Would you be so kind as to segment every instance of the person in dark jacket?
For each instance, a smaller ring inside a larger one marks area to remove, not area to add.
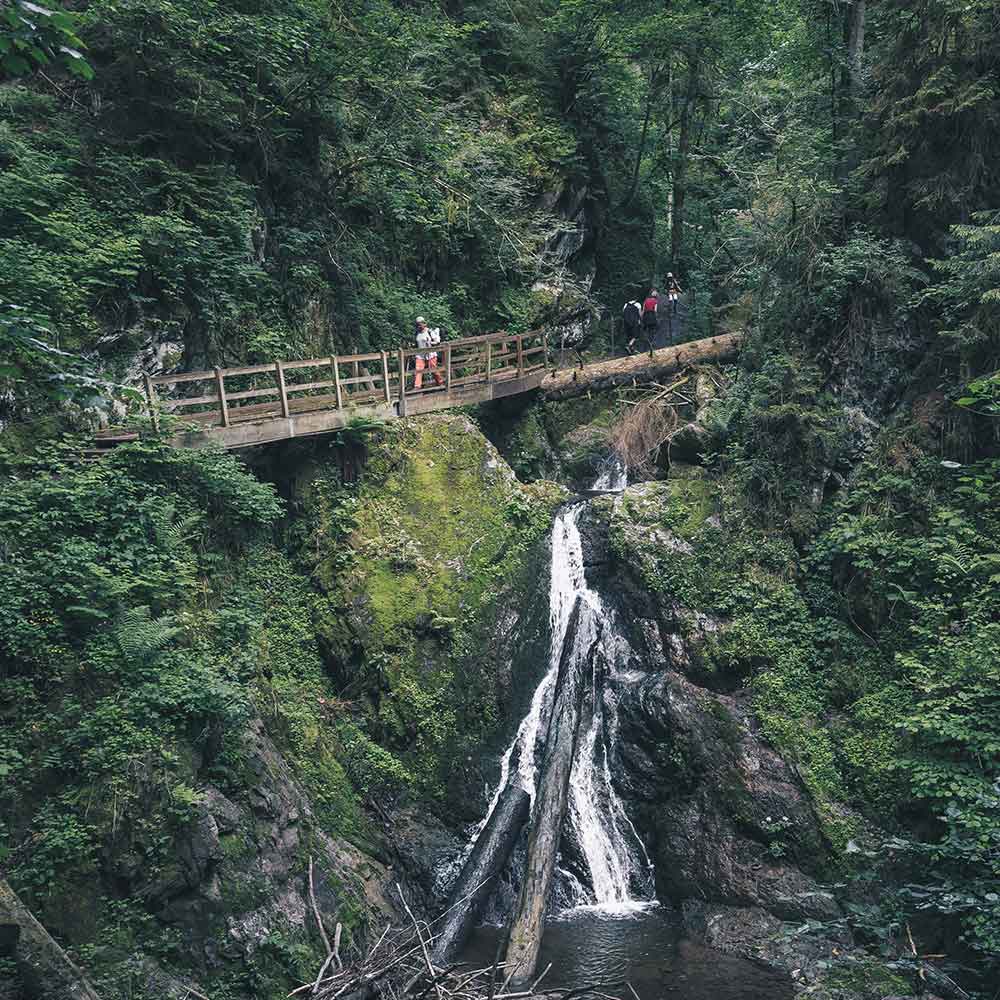
[[[640,333],[642,314],[642,303],[637,300],[633,300],[626,303],[623,309],[623,329],[627,353],[633,353],[634,345]]]

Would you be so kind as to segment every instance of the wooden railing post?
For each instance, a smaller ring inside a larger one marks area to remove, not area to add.
[[[288,418],[290,414],[284,374],[284,368],[280,360],[275,363],[276,377],[282,417]]]
[[[389,373],[388,364],[388,357],[387,352],[383,350],[381,354],[382,375],[383,379],[384,398],[386,403],[390,403]]]
[[[339,365],[336,355],[331,358],[331,366],[334,379],[336,406],[338,410],[342,409],[343,404],[342,397],[342,390],[339,373]]]
[[[524,376],[524,367],[523,346],[522,335],[517,335],[516,340],[517,363],[518,377],[521,378]]]
[[[547,336],[544,332],[542,335],[543,357],[545,366],[548,367],[549,363],[549,354],[548,347]]]
[[[150,376],[145,372],[143,376],[144,380],[145,390],[151,422],[154,432],[159,432],[159,418],[157,408],[157,400]]]
[[[449,343],[444,346],[445,356],[445,382],[446,392],[450,392],[452,379],[452,349]]]
[[[222,426],[226,427],[230,426],[230,421],[222,371],[217,365],[214,369],[214,373],[221,413],[221,422]]]
[[[492,353],[491,349],[492,345],[490,341],[487,341],[485,345],[485,379],[487,383],[491,381],[491,373]]]
[[[406,383],[406,361],[403,349],[399,348],[398,353],[399,377],[400,378],[399,391],[399,399],[401,403],[405,399]]]

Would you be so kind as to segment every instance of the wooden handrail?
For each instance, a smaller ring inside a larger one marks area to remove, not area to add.
[[[503,332],[444,341],[434,347],[442,351],[446,345],[452,350],[476,346],[486,346],[501,343],[516,344],[525,340],[544,336],[543,331],[531,331],[524,334],[515,334]],[[216,368],[211,370],[179,373],[165,375],[149,376],[149,381],[153,386],[173,384],[202,380],[211,381],[216,378]],[[218,369],[224,378],[232,376],[273,373],[276,362],[264,364]],[[331,357],[309,359],[285,360],[281,362],[283,371],[331,365]],[[361,354],[334,356],[332,360],[338,365],[382,360],[381,351]],[[428,348],[404,347],[399,349],[405,357],[412,357],[420,353],[431,353]]]
[[[394,395],[400,402],[400,410],[406,398],[442,390],[435,380],[416,389],[407,379],[415,370],[409,359],[432,352],[444,357],[444,392],[450,397],[453,389],[458,389],[461,399],[475,384],[488,385],[534,374],[546,364],[532,362],[537,354],[546,352],[546,338],[543,331],[515,334],[501,332],[446,341],[430,348],[400,347],[392,354],[383,351],[312,359],[278,360],[272,363],[143,377],[148,409],[156,427],[159,409],[175,410],[208,407],[190,416],[203,420],[216,413],[221,427],[230,428],[233,419],[288,418],[304,406],[309,410],[308,393],[317,401],[312,409],[342,409],[380,399],[391,405]],[[213,391],[194,396],[160,400],[155,387],[200,382],[211,382]],[[270,385],[226,391],[227,377],[270,375]],[[288,374],[309,369],[325,369],[326,379],[318,371],[310,381],[297,382]],[[352,365],[348,377],[341,377],[341,365]],[[525,340],[536,342],[526,347]],[[294,394],[296,406],[290,404]]]
[[[523,334],[498,333],[444,342],[429,348],[404,347],[385,352],[284,361],[158,376],[143,374],[146,401],[154,428],[159,429],[162,412],[181,411],[182,428],[174,440],[197,447],[215,440],[232,449],[299,436],[324,433],[344,427],[352,413],[377,419],[426,413],[537,390],[546,398],[560,398],[586,391],[591,387],[610,387],[677,368],[699,358],[729,358],[738,352],[741,334],[729,334],[661,350],[652,359],[619,359],[588,365],[585,373],[552,371],[547,331],[533,331]],[[438,353],[437,373],[443,385],[425,368],[420,389],[414,386],[416,367],[408,359],[422,353]],[[195,385],[201,381],[211,385],[158,396],[158,385]],[[310,381],[296,381],[296,372],[315,368],[301,377]],[[343,379],[340,370],[344,363],[351,366]],[[227,386],[229,376],[238,379]]]

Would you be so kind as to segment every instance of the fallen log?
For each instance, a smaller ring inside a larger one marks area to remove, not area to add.
[[[14,958],[28,995],[39,1000],[100,1000],[99,996],[82,972],[36,919],[4,879],[0,880],[0,936],[12,954],[3,956]]]
[[[744,335],[740,333],[732,333],[681,344],[677,346],[659,349],[651,356],[647,353],[589,365],[584,368],[563,369],[547,375],[542,382],[539,391],[544,398],[555,400],[573,397],[593,391],[604,391],[621,386],[654,382],[691,364],[731,361],[737,357]]]
[[[434,963],[440,966],[446,965],[456,957],[466,942],[496,886],[497,879],[506,866],[529,815],[530,796],[512,779],[501,796],[466,861],[457,880],[448,911],[436,929],[437,933],[434,946]]]
[[[585,618],[583,599],[578,596],[568,624],[556,685],[556,698],[547,734],[545,753],[539,779],[533,822],[529,837],[524,878],[512,922],[506,953],[506,967],[510,983],[516,988],[529,985],[535,973],[541,941],[547,897],[551,884],[568,798],[568,788],[580,716],[584,682],[584,667],[592,654],[594,642],[583,652],[579,647],[584,638],[581,634],[581,623]]]

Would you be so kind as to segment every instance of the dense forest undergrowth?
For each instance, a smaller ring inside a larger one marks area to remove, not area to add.
[[[422,312],[453,335],[581,321],[605,350],[622,303],[674,270],[686,292],[692,335],[740,327],[749,337],[706,413],[697,474],[616,515],[689,538],[696,556],[636,562],[650,591],[676,594],[727,622],[695,668],[718,691],[749,690],[763,730],[809,788],[829,844],[831,877],[857,938],[905,974],[926,953],[968,988],[989,997],[1000,947],[1000,496],[1000,11],[987,0],[736,3],[549,0],[539,3],[242,2],[238,4],[93,0],[48,13],[20,0],[0,2],[0,694],[0,863],[5,878],[115,996],[169,995],[151,983],[151,965],[212,978],[212,998],[281,996],[323,960],[316,934],[260,933],[240,926],[206,968],[178,927],[223,937],[270,892],[268,836],[296,871],[319,859],[321,899],[360,941],[380,902],[367,874],[392,861],[382,810],[417,802],[449,821],[471,821],[472,758],[493,744],[511,699],[504,605],[529,599],[548,520],[590,434],[601,441],[634,399],[477,414],[523,482],[514,482],[464,418],[365,432],[248,466],[221,454],[176,452],[150,434],[95,467],[78,464],[79,432],[136,408],[137,373],[398,346]],[[181,914],[185,890],[222,872],[215,908]],[[344,483],[337,449],[368,456],[360,483]],[[291,799],[262,806],[275,773],[287,765]],[[442,517],[447,528],[428,540],[420,524]],[[628,533],[612,526],[625,559]]]

